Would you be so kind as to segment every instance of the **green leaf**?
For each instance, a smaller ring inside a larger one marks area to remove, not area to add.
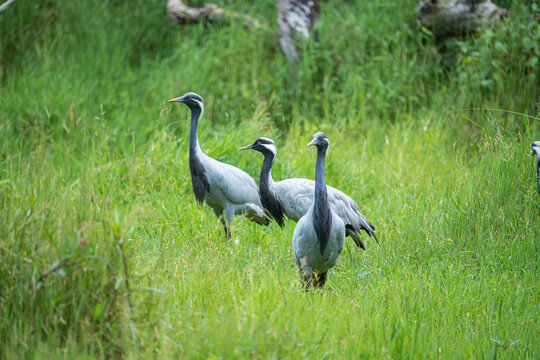
[[[539,59],[538,61],[538,57],[534,56],[531,56],[525,64],[528,68],[529,67],[533,68],[537,66]]]
[[[93,313],[92,318],[95,320],[99,320],[97,319],[101,318],[104,309],[104,305],[102,303],[98,303],[95,308]]]
[[[52,271],[61,263],[62,259],[59,259],[55,261],[51,266],[50,271]]]
[[[165,291],[157,288],[151,287],[140,287],[139,290],[141,290],[155,292],[163,294],[165,293]]]
[[[118,277],[115,283],[115,287],[114,285],[115,290],[118,290],[122,283],[123,283],[124,279],[123,277],[119,277],[119,279]]]

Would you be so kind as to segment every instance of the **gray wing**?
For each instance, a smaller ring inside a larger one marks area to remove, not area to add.
[[[280,181],[273,184],[273,190],[278,200],[281,204],[283,211],[288,218],[297,222],[300,218],[306,214],[311,206],[315,192],[315,181],[306,179],[299,179],[295,178]],[[363,248],[364,247],[360,239],[356,233],[364,230],[369,236],[373,236],[378,242],[375,232],[375,228],[360,211],[357,204],[350,196],[339,190],[327,184],[328,196],[328,200],[333,212],[340,217],[346,227],[352,230],[348,232],[358,245]]]
[[[231,204],[239,205],[249,203],[255,204],[262,207],[261,200],[259,194],[259,189],[254,179],[244,171],[236,167],[206,156],[205,162],[207,162],[205,167],[210,185],[210,191],[217,190],[221,192]]]
[[[314,193],[314,181],[306,179],[293,178],[278,182],[273,184],[273,190],[278,200],[281,204],[283,211],[288,218],[296,222],[307,213],[313,201]]]
[[[344,221],[346,227],[351,227],[356,232],[363,230],[370,236],[373,236],[378,243],[375,233],[375,228],[365,217],[360,211],[357,205],[351,197],[341,191],[330,186],[327,186],[329,197],[329,201],[333,211]]]
[[[259,193],[259,190],[254,180],[247,173],[240,169],[231,165],[220,162],[205,155],[205,168],[210,186],[205,199],[208,205],[214,208],[224,207],[225,211],[225,217],[230,211],[234,214],[243,214],[251,220],[259,224],[268,225],[270,221],[263,208]]]
[[[313,180],[294,178],[281,181],[273,184],[273,189],[282,206],[284,212],[287,217],[296,222],[309,210],[313,201],[315,183]],[[375,228],[365,217],[360,211],[358,206],[350,196],[337,189],[327,185],[328,195],[329,202],[333,212],[341,218],[347,228],[353,230],[350,234],[361,248],[363,246],[356,232],[363,230],[367,232],[369,236],[373,236],[378,241],[375,234]]]

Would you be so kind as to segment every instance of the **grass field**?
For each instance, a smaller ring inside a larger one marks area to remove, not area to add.
[[[289,66],[277,47],[274,1],[235,2],[217,1],[222,6],[260,18],[266,26],[249,30],[237,21],[180,28],[168,20],[164,1],[20,1],[0,17],[0,358],[278,358],[299,359],[371,358],[406,359],[540,358],[540,200],[536,186],[534,159],[528,154],[532,140],[540,140],[540,27],[531,14],[540,10],[532,1],[498,1],[511,12],[503,24],[441,47],[416,27],[416,1],[324,1],[318,43],[308,44],[299,67],[296,93],[289,86]],[[262,227],[236,216],[231,241],[226,241],[220,224],[208,206],[196,206],[188,166],[189,110],[183,105],[166,103],[169,98],[194,90],[205,98],[205,114],[199,125],[199,139],[206,154],[241,168],[257,179],[262,161],[261,154],[237,150],[262,135],[275,139],[279,153],[273,169],[273,178],[314,177],[315,151],[305,146],[315,131],[326,131],[332,144],[327,157],[327,182],[351,195],[377,230],[380,245],[365,237],[366,251],[356,248],[349,238],[324,292],[303,293],[292,256],[291,241],[295,223]]]

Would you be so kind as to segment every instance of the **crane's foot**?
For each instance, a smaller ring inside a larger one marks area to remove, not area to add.
[[[228,241],[230,240],[231,234],[229,229],[226,225],[222,226],[224,227],[225,236]]]
[[[223,217],[224,216],[219,216],[219,218],[222,224],[225,234],[226,239],[229,241],[231,236],[230,229],[231,228],[227,226],[227,223]]]
[[[316,279],[312,271],[306,271],[302,272],[302,270],[300,274],[303,287],[304,291],[308,291],[312,290],[312,289],[316,283]]]
[[[317,282],[316,287],[323,289],[324,286],[326,282],[327,278],[327,272],[320,274],[317,278]]]

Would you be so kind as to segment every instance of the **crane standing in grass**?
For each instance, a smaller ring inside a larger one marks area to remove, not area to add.
[[[250,149],[262,152],[264,159],[261,170],[259,187],[263,206],[280,226],[284,226],[284,215],[296,222],[307,213],[313,202],[314,196],[315,182],[307,179],[295,178],[274,182],[271,173],[272,167],[277,154],[277,149],[273,140],[261,136],[250,145],[242,147],[241,150]],[[358,234],[363,230],[370,236],[372,236],[377,240],[374,227],[361,213],[357,205],[351,197],[339,190],[327,185],[328,200],[333,212],[340,217],[344,224],[347,236],[351,237],[360,248],[366,249]]]
[[[533,152],[536,154],[537,162],[536,167],[537,165],[537,182],[539,194],[540,194],[540,141],[536,141],[532,143],[531,147]]]
[[[260,198],[256,183],[248,174],[236,167],[216,160],[206,155],[200,148],[197,133],[197,125],[204,112],[204,105],[202,97],[195,93],[189,92],[180,97],[171,99],[168,102],[180,102],[185,104],[191,109],[191,120],[189,154],[189,163],[194,194],[198,203],[206,202],[212,209],[223,225],[227,241],[231,237],[230,229],[234,214],[244,214],[251,220],[259,224],[268,225],[269,220],[265,214]]]
[[[314,201],[306,214],[298,221],[293,234],[292,247],[295,261],[301,273],[302,280],[307,290],[310,286],[323,288],[327,277],[327,271],[335,265],[338,257],[343,250],[345,234],[345,227],[341,218],[333,212],[328,201],[327,190],[325,179],[325,157],[329,144],[328,138],[322,131],[313,135],[313,139],[307,146],[317,146],[317,157],[315,175]]]

